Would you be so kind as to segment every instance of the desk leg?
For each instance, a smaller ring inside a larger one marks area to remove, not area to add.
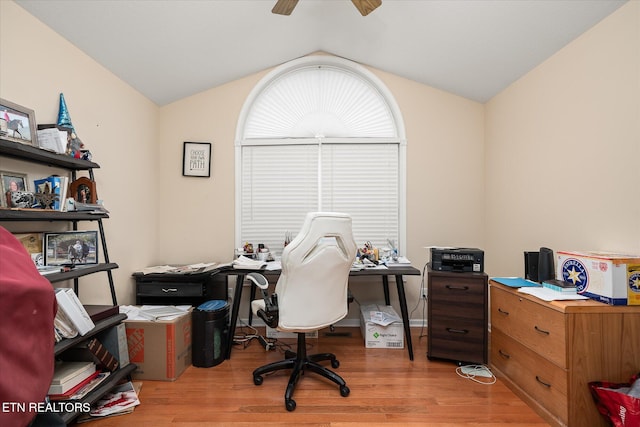
[[[237,276],[234,294],[231,316],[229,328],[229,334],[227,340],[227,350],[226,359],[230,359],[233,343],[238,315],[240,303],[242,295],[242,291],[245,275],[243,274],[238,274]]]
[[[382,276],[383,284],[383,288],[385,301],[385,305],[389,306],[390,304],[391,306],[390,300],[389,287],[388,278],[387,274]]]
[[[250,290],[250,297],[249,301],[250,301],[249,305],[248,324],[250,326],[252,325],[252,321],[253,313],[251,305],[251,300],[252,302],[255,298],[256,290],[256,286],[252,285],[251,283]]]
[[[410,321],[407,307],[406,298],[403,281],[403,275],[396,275],[395,277],[401,312],[402,317],[404,326],[405,338],[408,348],[410,360],[414,360],[411,334],[410,325]]]

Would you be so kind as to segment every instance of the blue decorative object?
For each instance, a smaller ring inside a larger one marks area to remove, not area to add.
[[[75,132],[65,100],[63,93],[60,93],[59,110],[57,125],[66,127],[72,129],[73,132]]]

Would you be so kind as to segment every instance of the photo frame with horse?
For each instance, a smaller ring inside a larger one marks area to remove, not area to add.
[[[27,108],[4,99],[0,98],[0,137],[12,141],[37,146],[37,136],[35,115],[34,110]]]
[[[48,233],[44,233],[44,259],[45,265],[75,266],[82,265],[98,264],[98,231],[67,231],[69,232]]]
[[[79,203],[89,204],[93,204],[97,203],[97,199],[96,188],[95,182],[90,179],[86,177],[80,177],[69,184],[69,191],[68,196],[72,198]]]

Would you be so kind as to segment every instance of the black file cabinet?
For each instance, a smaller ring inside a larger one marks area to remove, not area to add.
[[[434,271],[428,268],[428,339],[427,358],[432,359],[447,359],[462,363],[487,364],[488,338],[488,276],[484,273],[466,273]]]
[[[146,304],[153,305],[192,305],[197,306],[208,300],[228,300],[228,295],[226,275],[218,275],[214,272],[184,274],[164,273],[156,273],[144,275],[138,272],[133,275],[136,281],[136,305],[142,305]]]

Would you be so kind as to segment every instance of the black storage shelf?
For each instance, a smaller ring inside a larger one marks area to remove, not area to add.
[[[51,273],[44,276],[52,283],[73,279],[92,274],[97,272],[108,271],[118,268],[118,264],[114,263],[100,263],[100,264],[84,266],[77,267],[68,271],[64,272],[56,273]]]
[[[54,355],[57,356],[72,347],[109,328],[117,325],[127,318],[126,314],[121,313],[94,323],[96,327],[83,336],[79,335],[73,338],[66,338],[55,344],[54,351]]]
[[[0,220],[5,221],[91,221],[108,218],[109,217],[107,213],[94,213],[96,214],[85,212],[65,212],[40,209],[14,209],[0,208]]]
[[[52,152],[35,147],[31,145],[24,144],[0,138],[0,154],[19,159],[44,165],[61,167],[71,170],[84,170],[95,169],[101,167],[96,163],[81,159],[77,159],[67,155]]]
[[[111,373],[97,388],[93,390],[85,397],[77,401],[80,403],[88,403],[92,405],[105,395],[107,393],[123,379],[133,373],[137,367],[137,365],[131,363],[126,366]],[[81,412],[75,411],[69,411],[71,412],[59,413],[60,416],[67,425],[74,420],[77,416],[81,415]]]

